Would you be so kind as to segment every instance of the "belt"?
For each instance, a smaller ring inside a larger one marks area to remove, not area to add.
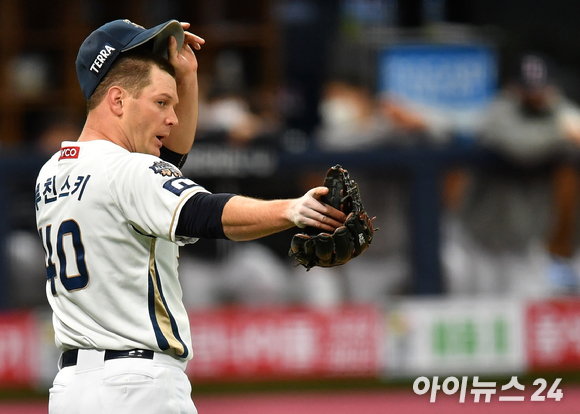
[[[104,361],[123,358],[133,358],[154,359],[154,351],[141,349],[133,349],[131,350],[118,351],[114,350],[106,350],[104,354]],[[63,352],[62,355],[61,364],[62,368],[73,366],[77,364],[78,353],[78,349]]]

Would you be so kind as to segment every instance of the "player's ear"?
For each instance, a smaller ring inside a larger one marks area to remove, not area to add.
[[[109,106],[111,110],[115,115],[120,116],[122,115],[124,111],[123,104],[123,100],[125,96],[125,91],[121,88],[117,86],[112,86],[108,91],[107,98]]]

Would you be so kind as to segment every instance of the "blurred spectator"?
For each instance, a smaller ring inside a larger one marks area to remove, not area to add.
[[[321,123],[315,132],[315,138],[319,147],[323,150],[363,150],[379,145],[388,140],[392,127],[380,112],[376,101],[368,89],[364,87],[340,80],[331,80],[324,85],[319,108]]]
[[[383,96],[379,98],[371,93],[368,87],[343,79],[333,79],[323,85],[321,101],[319,105],[320,125],[316,128],[314,137],[319,147],[323,150],[363,150],[383,145],[414,145],[431,141],[436,141],[435,134],[441,135],[450,134],[450,127],[443,120],[429,114],[425,108],[420,111],[416,107],[396,99]]]
[[[279,118],[272,112],[258,112],[258,108],[252,106],[250,99],[238,94],[221,93],[210,96],[206,102],[200,102],[200,132],[216,136],[223,136],[228,144],[237,147],[245,147],[256,141],[273,140],[275,133],[279,131],[281,126]],[[267,106],[260,101],[255,103],[262,107]]]
[[[490,107],[477,138],[479,144],[497,153],[503,162],[489,170],[471,169],[470,173],[462,179],[455,176],[455,181],[465,188],[464,197],[457,204],[459,221],[448,227],[446,254],[447,273],[450,293],[483,293],[537,296],[577,292],[578,278],[570,261],[573,249],[570,222],[576,218],[569,213],[576,210],[568,205],[576,191],[575,170],[570,167],[580,142],[580,109],[563,95],[557,86],[553,68],[546,59],[536,55],[526,55],[519,63],[516,80],[507,84]]]
[[[226,143],[238,147],[244,147],[250,145],[255,141],[260,141],[273,138],[273,135],[281,129],[281,119],[278,114],[274,95],[265,91],[256,91],[247,87],[244,78],[244,66],[240,55],[231,49],[221,53],[216,60],[215,67],[215,74],[212,78],[200,76],[200,109],[198,129],[200,137],[220,137],[225,139]]]
[[[403,135],[409,143],[423,143],[446,144],[450,142],[453,136],[454,130],[453,123],[449,116],[433,107],[406,100],[392,96],[385,95],[381,97],[380,103],[383,116],[390,120],[393,126],[393,132],[395,136]]]
[[[249,102],[240,95],[228,94],[219,94],[221,95],[212,96],[204,103],[205,107],[202,110],[202,120],[200,123],[200,130],[220,134],[224,134],[229,143],[236,146],[244,146],[251,142],[259,133],[260,125],[260,121],[259,117],[251,112],[249,106]]]
[[[323,85],[321,100],[319,106],[320,122],[313,136],[322,150],[346,150],[367,149],[382,145],[415,145],[431,143],[446,143],[451,140],[453,129],[451,121],[442,113],[426,106],[383,94],[379,96],[373,95],[368,87],[352,81],[338,78],[328,81]]]

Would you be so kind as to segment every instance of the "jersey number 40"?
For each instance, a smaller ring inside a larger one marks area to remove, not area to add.
[[[46,255],[46,262],[47,280],[50,281],[52,295],[57,297],[57,292],[55,282],[57,275],[56,266],[53,259],[58,260],[59,266],[59,274],[61,282],[65,289],[69,291],[74,291],[83,289],[87,287],[89,283],[89,277],[86,266],[85,257],[85,250],[82,241],[80,229],[78,223],[71,219],[62,222],[58,228],[56,239],[56,257],[53,257],[53,242],[51,238],[52,225],[47,225],[45,229],[40,228],[39,232]],[[76,263],[76,271],[74,268]]]

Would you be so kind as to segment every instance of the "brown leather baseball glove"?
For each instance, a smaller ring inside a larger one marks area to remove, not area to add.
[[[329,267],[341,265],[358,256],[368,248],[372,242],[374,231],[372,221],[364,209],[357,184],[350,177],[348,171],[340,165],[336,165],[328,170],[323,185],[329,188],[328,194],[322,197],[321,201],[345,213],[347,217],[343,225],[335,230],[332,234],[312,228],[306,228],[301,232],[294,235],[291,241],[289,256],[293,257],[308,270],[314,266]]]

